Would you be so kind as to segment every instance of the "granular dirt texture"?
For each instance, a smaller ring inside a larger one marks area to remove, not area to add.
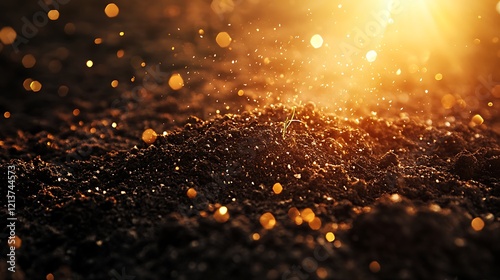
[[[95,142],[95,150],[102,152],[85,159],[66,161],[62,159],[68,151],[22,151],[27,155],[34,154],[31,160],[10,159],[3,162],[17,167],[17,206],[22,246],[19,250],[19,267],[27,279],[37,279],[51,273],[58,279],[105,279],[120,275],[134,276],[138,279],[406,279],[495,279],[500,273],[500,227],[497,218],[500,214],[499,170],[500,158],[498,135],[490,131],[457,123],[444,127],[435,127],[409,118],[387,119],[370,117],[347,120],[322,112],[311,103],[295,109],[295,119],[283,134],[284,121],[293,113],[291,109],[278,105],[237,115],[225,115],[206,121],[193,117],[188,119],[184,127],[159,135],[152,145],[141,143],[127,150],[106,152],[105,146]],[[319,228],[304,215],[290,215],[295,208],[299,211],[309,208],[320,221]],[[258,220],[267,211],[275,217],[275,226],[267,230]],[[227,207],[227,221],[216,219],[221,207]],[[479,216],[485,227],[475,228],[470,222]],[[284,190],[277,195],[271,187],[279,181]],[[186,193],[189,188],[196,190],[196,197],[190,199]],[[325,237],[333,232],[334,240]],[[42,133],[32,138],[44,138]],[[60,145],[55,137],[52,143]]]

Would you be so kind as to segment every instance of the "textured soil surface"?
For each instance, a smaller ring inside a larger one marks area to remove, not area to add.
[[[0,174],[7,174],[8,166],[15,166],[17,261],[15,274],[7,271],[7,246],[0,246],[0,279],[398,279],[500,279],[500,139],[498,134],[499,114],[495,109],[442,109],[442,98],[430,95],[405,101],[394,101],[392,107],[377,110],[378,103],[355,109],[356,116],[346,117],[345,110],[335,112],[313,102],[291,102],[285,86],[283,95],[267,95],[264,69],[232,73],[231,59],[252,60],[236,49],[232,52],[223,51],[213,42],[206,45],[188,38],[202,28],[214,37],[223,24],[217,16],[200,17],[211,10],[204,1],[192,5],[120,3],[120,18],[105,18],[102,2],[82,5],[75,0],[61,8],[61,19],[50,23],[17,52],[4,44],[0,50],[2,95],[0,99],[0,113],[10,112],[11,116],[0,118]],[[2,2],[0,10],[12,9],[0,22],[21,31],[22,15],[31,15],[41,8],[36,4],[14,11],[15,3]],[[185,86],[176,92],[169,87],[168,79],[174,72],[183,75]],[[22,88],[26,78],[42,81],[42,90],[35,93]],[[36,57],[37,64],[29,70],[20,62],[27,53]],[[150,127],[159,134],[148,144],[140,136]],[[472,126],[471,118],[475,113],[483,115],[486,124]],[[10,214],[5,206],[0,211],[2,224]],[[245,9],[240,15],[242,23],[254,10]],[[169,51],[173,45],[185,50],[176,55]],[[244,86],[252,89],[240,96],[237,89]],[[6,244],[8,229],[4,227],[1,243]],[[181,32],[173,23],[186,21]],[[116,89],[109,85],[114,78],[120,82]],[[125,57],[119,60],[116,51],[125,50]],[[91,69],[84,65],[89,58],[95,63]],[[93,43],[96,37],[103,37],[102,45]],[[76,30],[68,31],[67,22],[72,22]],[[152,68],[140,65],[142,61],[151,62]],[[277,182],[283,187],[281,193],[274,188]],[[1,192],[7,192],[3,175]]]

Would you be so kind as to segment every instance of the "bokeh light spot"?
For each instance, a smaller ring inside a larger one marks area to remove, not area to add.
[[[147,129],[143,132],[142,136],[142,140],[147,144],[151,144],[155,142],[157,137],[157,136],[156,132],[152,129]]]
[[[281,184],[279,183],[275,183],[273,186],[273,192],[276,194],[280,194],[282,192],[283,188]]]
[[[32,81],[30,84],[30,88],[33,92],[37,92],[41,90],[42,86],[42,84],[38,81]]]
[[[168,82],[169,86],[174,90],[180,90],[184,85],[184,81],[181,75],[177,73],[178,74],[173,74],[170,78]]]
[[[232,42],[232,38],[230,36],[227,32],[220,32],[216,37],[216,41],[219,46],[223,48],[224,48],[228,47],[231,43]]]
[[[0,40],[3,44],[7,45],[12,44],[15,40],[17,36],[17,34],[15,30],[11,27],[9,26],[5,26],[7,27],[3,27],[0,31]]]
[[[375,50],[371,50],[366,53],[366,58],[370,63],[375,61],[377,57],[377,52]]]
[[[36,60],[34,56],[30,54],[26,54],[28,55],[23,56],[22,61],[23,66],[26,68],[31,68],[36,64]]]
[[[324,41],[321,35],[317,34],[316,34],[312,36],[310,40],[311,45],[315,48],[320,48],[323,44]]]
[[[262,214],[259,220],[262,227],[268,230],[272,229],[276,224],[276,221],[274,217],[271,213],[267,212],[263,214]]]
[[[376,261],[373,261],[369,264],[369,268],[371,272],[375,273],[379,272],[381,268],[380,264]]]
[[[58,19],[60,15],[59,11],[57,10],[51,10],[47,13],[49,19],[54,21]]]
[[[325,239],[329,242],[333,242],[335,239],[335,234],[332,232],[327,232],[325,235]]]
[[[474,231],[480,231],[484,228],[485,224],[483,220],[479,217],[475,217],[471,222],[471,227],[472,227]]]
[[[119,13],[119,9],[117,5],[113,3],[109,3],[105,8],[104,11],[107,17],[108,16],[110,18],[116,17]]]

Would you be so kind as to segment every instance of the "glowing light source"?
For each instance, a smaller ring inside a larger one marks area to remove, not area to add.
[[[301,211],[301,216],[304,221],[308,223],[313,221],[315,217],[315,213],[309,208],[306,208]]]
[[[12,44],[15,40],[17,36],[17,34],[15,30],[11,27],[9,26],[5,26],[7,27],[3,27],[0,31],[0,40],[3,44],[7,45]]]
[[[216,37],[216,41],[219,46],[223,48],[224,48],[228,47],[231,43],[232,42],[232,38],[230,36],[227,32],[220,32]]]
[[[442,106],[446,109],[452,109],[456,102],[456,98],[451,94],[445,94],[441,99]]]
[[[474,126],[483,124],[484,120],[482,116],[478,114],[477,114],[473,116],[471,120],[471,125]]]
[[[373,261],[369,264],[369,268],[371,272],[375,273],[379,272],[381,268],[380,264],[376,261]]]
[[[22,61],[23,66],[26,68],[31,68],[36,64],[36,60],[34,56],[30,54],[26,54],[28,55],[23,56]]]
[[[326,240],[329,242],[333,242],[335,239],[335,234],[331,232],[327,232],[325,235]]]
[[[32,81],[29,86],[30,88],[33,92],[37,92],[41,90],[42,86],[42,84],[38,81]]]
[[[259,220],[262,227],[269,230],[273,228],[276,224],[276,221],[274,217],[271,213],[267,212],[263,214],[262,214]]]
[[[119,13],[119,9],[117,5],[113,3],[111,3],[107,5],[104,10],[105,14],[110,18],[116,17]]]
[[[471,227],[472,227],[474,231],[480,231],[484,228],[485,224],[483,220],[481,218],[477,217],[471,221]]]
[[[187,195],[190,199],[194,199],[196,197],[197,193],[195,189],[193,188],[189,188],[186,193]]]
[[[283,188],[281,184],[279,183],[275,183],[273,187],[273,192],[276,194],[280,194],[282,192]]]
[[[178,74],[173,74],[170,78],[168,82],[169,86],[174,90],[180,90],[184,85],[184,81],[181,75],[177,73]]]
[[[230,217],[228,210],[226,206],[221,206],[218,210],[214,212],[213,216],[216,221],[220,223],[223,223],[228,221]]]
[[[312,36],[310,40],[311,45],[315,48],[320,48],[323,44],[324,41],[321,35],[317,34],[316,34]]]
[[[377,57],[377,52],[375,50],[371,50],[366,53],[366,58],[370,63],[375,61]]]
[[[156,132],[152,129],[147,129],[143,132],[142,137],[142,139],[145,143],[150,144],[154,143],[156,140],[157,136]]]
[[[321,228],[322,223],[320,219],[317,217],[316,216],[313,220],[308,223],[309,227],[313,230],[317,230]]]
[[[93,61],[92,60],[88,60],[86,63],[86,66],[90,68],[93,66]]]
[[[49,19],[54,21],[58,19],[60,15],[58,10],[50,10],[47,15]]]

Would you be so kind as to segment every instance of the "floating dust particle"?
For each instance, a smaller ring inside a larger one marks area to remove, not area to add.
[[[98,38],[94,39],[94,44],[98,45],[102,43],[102,38]]]
[[[197,193],[195,189],[193,188],[189,188],[186,193],[187,195],[190,199],[194,199],[196,197]]]
[[[16,247],[14,248],[18,249],[22,246],[22,242],[21,238],[20,238],[16,235],[14,238],[14,242],[13,247]]]
[[[315,48],[320,48],[323,44],[324,41],[321,35],[317,34],[316,34],[312,36],[310,40],[310,44]]]
[[[72,113],[74,116],[78,116],[80,114],[80,110],[78,109],[74,109]]]
[[[121,31],[120,33],[119,31],[119,36],[122,37],[125,35],[125,32]]]
[[[6,112],[5,111],[3,115],[5,119],[7,119],[11,117],[11,113],[7,111]]]
[[[116,88],[119,84],[118,80],[114,80],[111,82],[111,86],[114,88]]]
[[[372,261],[369,265],[369,267],[370,271],[374,273],[378,273],[379,272],[381,268],[380,264],[376,261]]]
[[[11,27],[9,26],[5,26],[7,27],[3,27],[0,31],[0,41],[5,45],[9,45],[15,42],[17,35],[16,31]]]
[[[313,230],[317,230],[321,228],[321,224],[322,224],[321,220],[317,217],[315,217],[312,221],[308,223],[309,227]]]
[[[157,137],[157,136],[156,132],[152,129],[147,129],[143,132],[142,136],[142,140],[147,144],[151,144],[155,142]]]
[[[86,63],[86,65],[89,69],[90,68],[93,66],[93,61],[92,60],[88,60]]]
[[[174,170],[177,171],[181,170],[180,169],[180,167],[179,166],[175,166]]]
[[[486,104],[490,107],[493,107],[493,102],[488,102],[488,104]]]
[[[122,58],[123,57],[125,53],[124,50],[120,49],[121,50],[118,50],[116,54],[117,58]]]
[[[371,50],[366,53],[366,58],[370,63],[375,61],[377,57],[377,52],[375,50]]]
[[[59,19],[60,14],[58,10],[50,10],[47,14],[49,19],[54,21],[58,19]]]
[[[482,116],[478,114],[477,114],[472,117],[470,125],[473,126],[475,126],[483,124],[484,120]]]
[[[38,81],[34,80],[36,81],[32,81],[29,86],[30,88],[33,92],[37,92],[41,90],[42,86],[42,84]]]
[[[116,128],[117,126],[117,124],[118,123],[114,122],[111,124],[112,128]]]
[[[315,213],[309,208],[306,208],[301,211],[301,216],[303,220],[304,221],[308,223],[313,221],[315,217]]]
[[[205,33],[206,32],[202,29],[199,29],[198,32],[199,35],[204,35]]]
[[[267,57],[265,57],[264,60],[264,64],[266,65],[270,64],[271,60]]]
[[[230,36],[227,32],[219,32],[216,37],[216,41],[219,46],[223,48],[227,48],[231,43],[232,42],[232,38]]]
[[[253,233],[252,235],[252,239],[255,241],[259,240],[260,238],[260,234],[258,233]]]
[[[333,246],[338,249],[339,248],[343,245],[342,244],[340,240],[336,240],[333,242]]]
[[[325,235],[325,239],[329,242],[333,242],[335,239],[335,234],[332,232],[327,232]]]
[[[441,73],[437,73],[435,76],[435,80],[440,81],[443,79],[443,75]]]
[[[24,67],[27,68],[31,68],[36,64],[36,60],[34,56],[30,54],[26,54],[28,55],[23,56],[22,61],[21,61]]]
[[[448,109],[452,109],[456,102],[456,98],[451,94],[445,94],[441,99],[441,103],[443,107],[443,108]]]
[[[171,88],[171,89],[176,90],[180,90],[184,85],[184,81],[181,75],[177,73],[175,74],[173,74],[169,79],[168,83]]]
[[[316,271],[316,275],[317,275],[319,279],[326,279],[328,277],[328,273],[327,269],[323,267],[319,267]]]
[[[479,217],[475,217],[471,222],[471,227],[472,227],[474,231],[480,231],[484,228],[485,224],[483,220]]]
[[[396,75],[400,76],[398,75],[401,75],[402,72],[401,69],[397,69],[396,74]]]
[[[239,95],[237,96],[243,96],[244,95],[244,91],[243,90],[239,90],[237,94]]]
[[[275,183],[273,186],[273,192],[276,194],[280,194],[282,192],[283,188],[281,184],[279,183]]]
[[[54,275],[51,273],[50,273],[46,275],[46,280],[55,280]]]
[[[110,18],[116,17],[119,13],[119,9],[117,5],[113,3],[109,3],[105,8],[104,11],[107,17],[108,16]]]
[[[101,245],[102,247],[103,241],[101,240],[97,240],[96,243],[96,245],[100,247]]]
[[[216,221],[220,223],[223,223],[228,221],[230,217],[229,214],[227,207],[223,206],[221,206],[218,210],[214,212],[213,216]]]
[[[276,220],[274,216],[269,212],[265,212],[267,213],[262,214],[259,220],[262,227],[268,230],[271,230],[276,224]]]

